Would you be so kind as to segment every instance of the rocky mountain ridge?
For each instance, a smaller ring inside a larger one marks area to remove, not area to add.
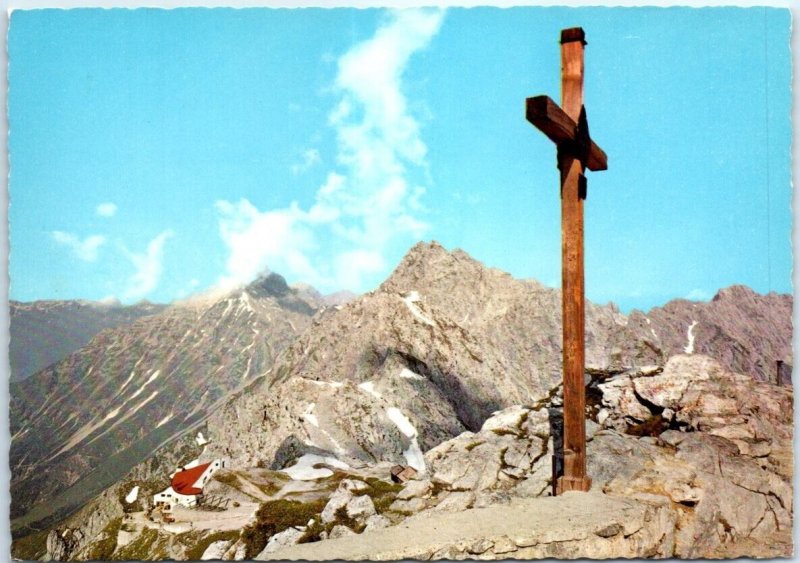
[[[162,445],[197,427],[233,391],[268,373],[276,356],[307,327],[316,308],[287,286],[282,277],[272,273],[239,290],[217,300],[188,302],[171,307],[160,314],[142,318],[129,325],[99,332],[87,346],[25,380],[11,385],[11,422],[12,518],[19,527],[70,512],[110,485]]]
[[[517,280],[498,270],[487,268],[460,250],[449,252],[436,243],[419,243],[407,254],[390,277],[376,290],[349,303],[317,314],[310,327],[277,359],[275,371],[248,394],[228,403],[209,419],[209,432],[217,437],[215,453],[242,465],[281,465],[285,443],[299,444],[367,462],[384,461],[411,463],[411,448],[427,449],[464,431],[475,431],[492,412],[516,404],[531,403],[549,395],[561,381],[560,292],[528,280]],[[727,369],[748,373],[757,380],[767,379],[779,360],[791,361],[791,296],[758,296],[747,288],[735,287],[721,291],[712,303],[672,302],[665,307],[623,316],[614,305],[599,306],[587,302],[586,321],[587,372],[612,374],[645,365],[664,365],[669,357],[680,352],[702,352],[717,358]]]

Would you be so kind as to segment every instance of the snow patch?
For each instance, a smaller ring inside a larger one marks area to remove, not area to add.
[[[497,430],[507,428],[518,428],[521,423],[522,418],[528,410],[520,406],[513,406],[499,411],[495,411],[492,416],[485,421],[481,427],[481,431]]]
[[[126,495],[125,500],[128,504],[135,502],[138,498],[139,486],[134,486],[128,494]]]
[[[158,391],[154,391],[150,396],[135,407],[131,413],[132,414],[133,414],[137,412],[149,402],[159,394],[159,392]]]
[[[198,458],[191,461],[185,465],[183,466],[183,470],[189,469],[197,466],[201,464],[200,463],[199,458]]]
[[[317,469],[313,465],[324,464],[340,469],[349,469],[349,465],[341,461],[334,457],[324,456],[313,454],[305,454],[296,460],[296,462],[293,466],[280,470],[285,473],[295,480],[312,480],[330,476],[334,474],[330,469],[322,467]]]
[[[135,399],[138,396],[144,391],[146,387],[160,375],[160,370],[156,370],[144,384],[132,395],[129,397],[128,401]]]
[[[303,418],[314,426],[319,428],[319,423],[317,417],[313,413],[314,408],[316,403],[310,403],[307,407],[302,415]]]
[[[346,452],[340,444],[328,431],[321,427],[319,429],[329,441],[333,446],[335,450],[338,454],[344,455]]]
[[[202,446],[208,443],[208,441],[204,436],[202,432],[198,432],[195,439],[197,444],[200,446]]]
[[[358,388],[366,392],[371,395],[377,399],[381,400],[383,398],[381,394],[375,390],[373,382],[367,381],[369,382],[364,382],[358,385]]]
[[[434,321],[424,315],[416,304],[420,299],[419,293],[416,291],[411,291],[406,296],[401,298],[413,315],[419,320],[425,324],[431,326],[435,326]]]
[[[413,437],[409,446],[403,453],[403,455],[407,461],[408,465],[420,472],[425,472],[426,468],[423,454],[418,444],[417,437]]]
[[[399,377],[403,378],[420,380],[424,380],[425,378],[418,374],[412,371],[407,368],[403,368],[399,374]]]
[[[104,417],[103,422],[105,422],[115,417],[119,414],[121,407],[118,407],[110,412]]]
[[[417,430],[406,416],[397,407],[389,407],[386,412],[388,417],[406,437],[410,439],[410,443],[407,449],[403,453],[408,465],[421,472],[424,472],[426,468],[423,454],[419,446],[417,438],[418,434]]]
[[[252,306],[247,292],[242,292],[239,298],[241,305],[245,310],[251,312],[255,312]]]
[[[324,387],[329,386],[327,387],[339,388],[343,386],[343,382],[331,381],[332,382],[314,380],[306,378],[300,378],[307,382],[319,386]]]
[[[417,435],[417,430],[406,416],[396,407],[391,407],[387,409],[386,413],[389,418],[406,437],[411,438],[415,438]]]
[[[167,423],[173,417],[173,413],[170,413],[162,419],[157,423],[156,428],[157,428]]]
[[[242,380],[246,379],[246,378],[250,371],[252,359],[251,355],[248,359],[247,364],[242,376]],[[253,346],[251,345],[247,347]]]
[[[689,354],[694,354],[694,342],[695,336],[694,338],[693,330],[698,323],[695,319],[688,328],[687,335],[688,342],[684,349],[684,353]]]
[[[654,338],[658,338],[656,332],[651,327],[651,333],[653,334]]]
[[[134,370],[123,384],[120,389],[120,392],[125,389],[126,386],[128,385],[135,375],[135,370]]]

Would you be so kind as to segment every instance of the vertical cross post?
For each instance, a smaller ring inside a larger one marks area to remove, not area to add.
[[[557,494],[570,490],[588,491],[592,480],[586,475],[585,434],[585,386],[584,382],[585,346],[584,231],[584,208],[585,187],[584,164],[574,151],[558,149],[558,161],[561,177],[562,248],[562,337],[564,425],[564,475],[557,479]],[[579,123],[583,106],[584,49],[584,31],[579,28],[561,31],[562,90],[561,108],[574,122]]]
[[[563,476],[554,475],[556,495],[571,490],[588,491],[592,483],[586,472],[585,402],[584,372],[585,360],[584,221],[583,217],[586,188],[585,168],[604,171],[607,167],[607,155],[590,139],[583,99],[584,57],[585,36],[581,27],[561,30],[562,103],[561,108],[545,95],[526,99],[526,118],[556,143],[561,184],[562,241],[562,345],[564,405],[563,418]]]

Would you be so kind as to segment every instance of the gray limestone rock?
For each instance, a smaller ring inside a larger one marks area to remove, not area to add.
[[[208,546],[201,556],[200,560],[204,561],[211,560],[222,560],[225,554],[233,542],[223,540],[213,542]]]
[[[423,498],[413,497],[407,500],[395,500],[390,506],[390,510],[401,513],[416,513],[426,508],[428,504]]]
[[[359,521],[364,521],[368,518],[376,514],[376,510],[372,499],[366,495],[360,495],[362,496],[353,497],[346,505],[346,509],[348,516]]]
[[[271,553],[290,545],[295,545],[305,532],[305,527],[297,528],[291,527],[274,535],[269,539],[266,546],[256,557],[257,559],[269,553]]]
[[[356,532],[355,532],[346,526],[342,525],[335,525],[332,529],[327,539],[335,539],[350,536],[356,535]]]
[[[416,497],[424,498],[428,496],[433,487],[431,481],[428,479],[422,479],[418,480],[411,480],[407,482],[402,490],[398,493],[396,498],[400,500],[407,500]]]
[[[453,492],[447,493],[444,497],[436,506],[434,510],[441,512],[454,511],[461,511],[471,507],[475,500],[475,494],[469,491],[464,491],[462,492]]]
[[[345,488],[340,487],[330,497],[321,514],[321,521],[324,523],[332,522],[336,517],[336,511],[343,507],[346,507],[354,498],[352,493]]]
[[[385,528],[391,525],[391,521],[384,516],[376,514],[368,517],[365,522],[365,527],[364,531],[376,530]]]

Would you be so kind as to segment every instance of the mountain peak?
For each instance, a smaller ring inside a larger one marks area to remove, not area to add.
[[[246,287],[247,292],[256,297],[282,297],[292,292],[284,277],[274,272],[270,272],[260,276]]]
[[[423,287],[434,278],[439,279],[443,276],[466,276],[465,268],[472,271],[483,266],[461,250],[449,251],[436,241],[417,243],[409,250],[389,277],[381,286],[382,290],[387,291],[402,292]]]
[[[751,299],[756,296],[756,292],[749,287],[744,285],[733,285],[719,290],[712,300],[713,301],[730,300]]]

